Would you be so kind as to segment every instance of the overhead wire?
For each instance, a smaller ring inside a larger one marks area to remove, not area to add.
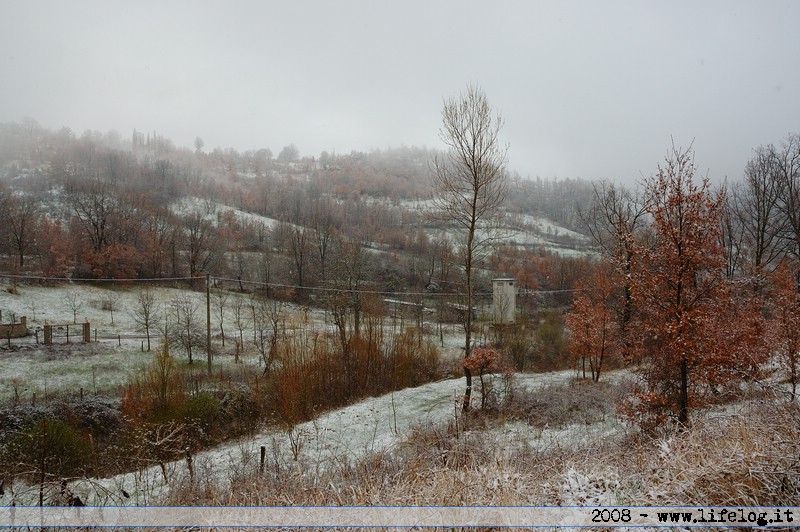
[[[464,294],[460,292],[431,292],[391,291],[370,289],[291,285],[292,284],[274,283],[208,275],[210,280],[261,286],[272,288],[300,290],[316,292],[351,293],[396,296],[453,297]],[[19,275],[0,273],[0,278],[14,279],[28,281],[53,281],[87,283],[122,283],[192,281],[203,280],[205,276],[160,277],[142,278],[103,278],[99,279],[67,277]],[[534,289],[523,289],[519,292],[526,294],[556,294],[595,290],[591,288],[574,288],[570,289],[538,290]],[[493,292],[475,292],[474,296],[490,296]]]

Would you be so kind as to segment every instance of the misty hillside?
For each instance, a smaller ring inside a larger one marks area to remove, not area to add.
[[[455,279],[445,264],[456,250],[450,228],[430,220],[426,203],[430,195],[430,164],[436,152],[422,148],[408,147],[342,155],[324,152],[317,156],[301,156],[294,145],[285,146],[275,157],[269,149],[244,152],[179,148],[156,133],[135,132],[127,139],[116,133],[86,132],[79,137],[66,128],[53,132],[29,122],[0,124],[0,172],[4,177],[4,194],[22,204],[37,225],[30,225],[27,248],[16,264],[19,272],[84,278],[105,277],[192,277],[203,271],[243,281],[271,282],[307,288],[334,283],[329,271],[337,259],[331,255],[348,246],[381,252],[370,265],[370,274],[361,280],[382,291],[420,290],[430,285],[445,286]],[[504,266],[492,258],[485,266],[488,275],[514,275],[522,261],[559,262],[559,256],[583,256],[590,246],[577,213],[591,201],[592,184],[578,180],[555,181],[512,179],[504,214],[504,237],[496,245],[515,249],[515,264]],[[529,288],[571,289],[570,280],[543,275],[527,281]]]

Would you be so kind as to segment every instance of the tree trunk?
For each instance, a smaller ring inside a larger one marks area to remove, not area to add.
[[[678,420],[681,425],[687,425],[689,420],[688,389],[688,361],[684,356],[681,360],[680,371],[680,384],[679,407],[679,411]]]
[[[463,404],[462,408],[465,413],[469,410],[471,396],[472,386],[472,374],[470,369],[464,366],[464,373],[466,380],[466,386],[465,393],[463,399]]]

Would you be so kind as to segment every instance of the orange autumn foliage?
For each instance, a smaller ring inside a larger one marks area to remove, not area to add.
[[[795,401],[797,394],[797,386],[800,379],[800,288],[797,283],[797,275],[790,264],[784,263],[772,276],[773,289],[771,294],[773,318],[771,322],[769,339],[777,355],[777,359],[782,368],[786,371],[791,390],[791,398]]]
[[[619,317],[621,301],[619,274],[606,264],[600,264],[590,273],[589,277],[579,283],[573,302],[573,308],[565,317],[565,322],[570,333],[569,349],[585,378],[588,362],[592,380],[598,382],[602,370],[609,361],[619,359],[622,345]]]
[[[757,368],[762,352],[758,345],[762,326],[756,306],[734,290],[733,285],[725,276],[725,258],[720,244],[721,212],[725,194],[712,192],[707,177],[699,185],[694,182],[695,167],[691,152],[674,149],[666,164],[645,184],[655,241],[650,246],[638,246],[632,278],[632,295],[639,311],[632,324],[643,356],[650,362],[644,374],[646,390],[637,400],[654,408],[668,408],[681,424],[688,424],[690,407],[701,406],[733,383],[748,379]]]

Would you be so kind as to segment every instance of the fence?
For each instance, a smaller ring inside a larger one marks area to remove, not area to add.
[[[76,333],[71,337],[79,336],[80,340],[86,343],[91,342],[91,333],[90,324],[88,322],[80,324],[74,324],[58,325],[48,324],[44,325],[44,345],[52,345],[54,342],[54,338],[66,338],[66,342],[69,343],[71,338],[70,333],[70,325]]]

